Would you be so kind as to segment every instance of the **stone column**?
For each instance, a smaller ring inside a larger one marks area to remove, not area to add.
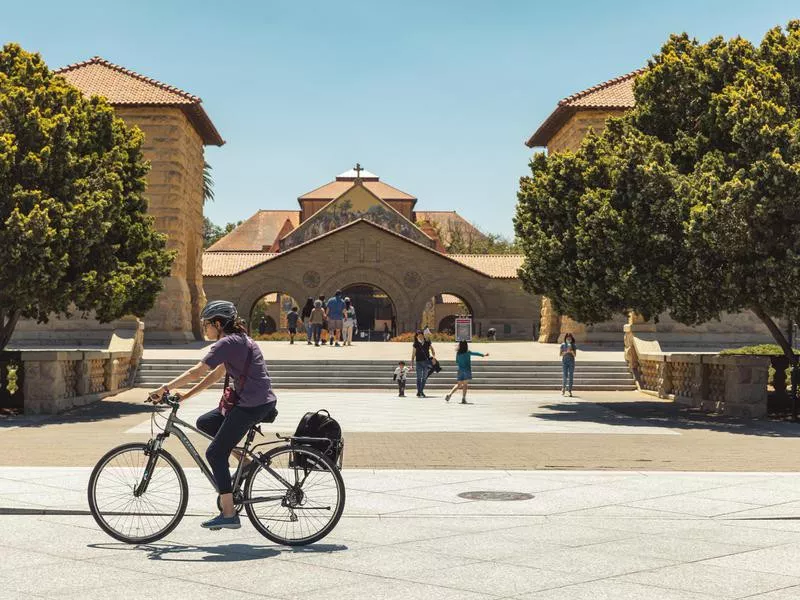
[[[202,186],[203,152],[202,140],[182,111],[176,107],[148,107],[116,107],[116,113],[130,125],[136,125],[146,134],[142,152],[151,165],[147,183],[148,212],[155,217],[155,227],[168,236],[167,248],[177,253],[171,274],[164,281],[164,289],[145,318],[145,337],[150,342],[186,342],[194,340],[199,331],[199,310],[205,300],[202,290],[201,258],[202,248]]]
[[[549,298],[542,297],[540,326],[538,342],[543,343],[553,343],[557,342],[561,331],[561,316],[555,311]]]

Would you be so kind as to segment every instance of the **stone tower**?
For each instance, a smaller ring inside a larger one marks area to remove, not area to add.
[[[201,99],[186,92],[131,71],[95,56],[90,60],[65,67],[56,72],[88,96],[104,96],[114,107],[116,112],[127,124],[137,126],[146,135],[142,152],[151,165],[147,183],[148,211],[154,216],[156,229],[168,236],[168,248],[177,252],[171,275],[165,279],[163,292],[159,296],[154,307],[145,317],[145,340],[152,342],[186,342],[201,338],[199,314],[205,302],[202,280],[203,222],[203,174],[205,145],[220,146],[225,143],[201,105]]]

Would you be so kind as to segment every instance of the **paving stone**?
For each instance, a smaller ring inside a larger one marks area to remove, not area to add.
[[[772,574],[760,573],[740,569],[734,570],[711,566],[701,563],[691,563],[621,576],[621,580],[667,588],[702,593],[723,598],[738,598],[800,584],[800,579]]]

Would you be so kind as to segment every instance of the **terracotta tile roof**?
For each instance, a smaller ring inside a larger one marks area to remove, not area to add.
[[[556,108],[529,139],[525,144],[529,147],[546,146],[552,137],[576,111],[583,109],[589,110],[600,109],[618,109],[623,110],[631,108],[635,105],[633,90],[633,84],[636,77],[646,69],[640,69],[627,74],[607,81],[567,97],[559,101]]]
[[[294,210],[260,210],[241,224],[235,229],[208,248],[206,252],[258,252],[273,249],[276,241],[290,230],[298,226],[300,222],[300,211]],[[289,227],[285,224],[289,220]]]
[[[272,259],[279,254],[264,252],[211,252],[207,250],[203,254],[202,267],[203,277],[213,277],[230,276],[235,275]]]
[[[354,185],[354,182],[349,180],[337,180],[324,185],[303,195],[298,198],[299,203],[305,200],[332,200],[340,196]],[[389,185],[380,181],[370,180],[363,180],[362,183],[364,187],[383,200],[416,200],[415,197]]]
[[[237,275],[270,260],[279,260],[323,238],[337,234],[357,225],[363,223],[397,237],[426,251],[457,263],[480,274],[493,278],[516,278],[516,269],[522,265],[523,257],[519,255],[459,255],[443,254],[365,219],[359,219],[278,254],[265,252],[203,252],[203,277],[212,277]]]
[[[224,141],[202,107],[200,98],[182,90],[124,68],[99,57],[94,57],[86,61],[69,65],[53,72],[63,77],[87,96],[103,96],[114,106],[133,106],[154,105],[175,106],[181,108],[195,127],[207,145],[223,145]]]
[[[524,258],[522,255],[488,255],[466,254],[448,254],[447,257],[484,274],[492,278],[517,278],[517,271],[522,265]]]
[[[418,223],[422,221],[434,224],[438,230],[438,236],[444,246],[449,245],[452,240],[452,233],[459,232],[464,236],[471,236],[475,239],[482,239],[486,237],[481,231],[455,211],[414,211],[415,218]]]

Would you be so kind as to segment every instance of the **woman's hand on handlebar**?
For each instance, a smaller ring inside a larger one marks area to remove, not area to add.
[[[162,386],[150,393],[145,401],[153,404],[166,403],[170,400],[180,402],[182,396],[177,392],[170,394],[169,390],[166,386]]]

